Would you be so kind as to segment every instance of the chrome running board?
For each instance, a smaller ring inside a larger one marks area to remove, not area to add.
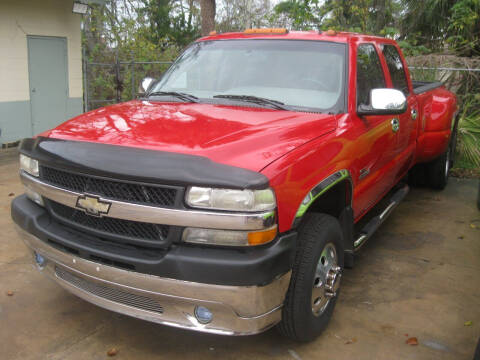
[[[405,185],[395,192],[386,208],[378,215],[372,218],[363,228],[360,232],[360,234],[354,242],[354,251],[358,250],[365,242],[369,238],[370,238],[385,220],[392,212],[404,198],[408,194],[409,190],[408,185]]]

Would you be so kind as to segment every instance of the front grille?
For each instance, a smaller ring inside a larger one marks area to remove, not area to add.
[[[40,167],[40,175],[42,179],[51,184],[75,192],[93,194],[115,200],[166,207],[171,207],[175,205],[178,189],[170,187],[131,183],[105,179],[84,175],[71,173],[64,171],[44,166]]]
[[[66,221],[73,225],[78,225],[87,229],[106,234],[118,235],[118,236],[129,239],[158,241],[159,243],[166,241],[169,233],[170,226],[166,225],[148,223],[125,220],[107,217],[98,217],[88,215],[82,211],[64,205],[50,200],[48,200],[49,206],[54,215],[61,220]]]
[[[56,266],[55,271],[56,276],[64,281],[77,288],[104,299],[117,303],[147,311],[163,314],[163,308],[159,303],[152,299],[147,297],[130,293],[113,288],[103,286],[95,283],[78,277]]]

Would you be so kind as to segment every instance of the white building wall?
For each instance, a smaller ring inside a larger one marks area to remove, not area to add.
[[[12,111],[27,112],[29,117],[29,110],[23,108],[22,103],[29,102],[30,98],[28,60],[27,35],[66,37],[68,48],[68,63],[69,103],[75,108],[68,111],[73,115],[78,112],[78,105],[83,97],[82,80],[81,27],[81,15],[72,13],[73,0],[0,0],[0,131],[0,144],[15,140],[20,131],[7,123],[7,117],[11,116]],[[19,120],[26,126],[28,119]],[[22,133],[21,137],[28,136]]]

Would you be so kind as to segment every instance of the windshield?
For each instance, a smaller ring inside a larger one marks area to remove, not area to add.
[[[158,92],[177,92],[194,96],[203,99],[215,99],[228,97],[230,101],[238,101],[238,96],[258,97],[279,102],[289,108],[304,108],[325,111],[337,111],[343,107],[343,98],[345,59],[345,45],[331,42],[291,40],[248,40],[227,40],[207,41],[195,43],[184,52],[151,90],[151,94]],[[235,100],[228,95],[237,95]]]

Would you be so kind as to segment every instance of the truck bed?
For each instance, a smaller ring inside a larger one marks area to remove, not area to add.
[[[418,95],[442,86],[443,86],[443,83],[439,81],[429,82],[431,81],[420,81],[412,80],[412,84],[414,93]]]

